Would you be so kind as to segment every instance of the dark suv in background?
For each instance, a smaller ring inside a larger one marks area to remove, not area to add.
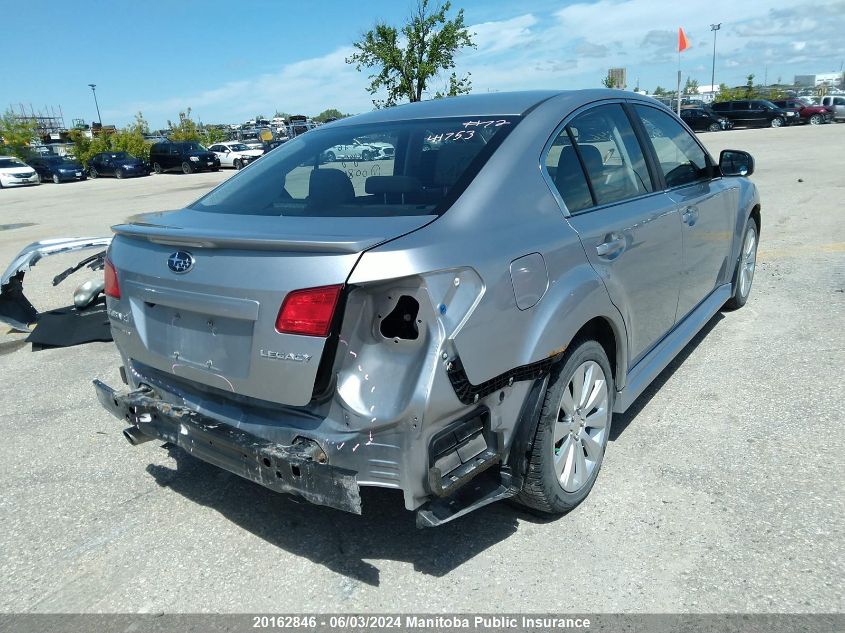
[[[712,108],[717,114],[730,120],[734,125],[739,126],[779,127],[798,122],[799,116],[796,111],[787,110],[778,107],[770,101],[759,99],[750,99],[746,100],[727,101],[713,104]]]
[[[683,121],[694,131],[711,131],[711,132],[729,129],[734,126],[730,120],[716,113],[707,106],[702,105],[700,106],[689,106],[681,108],[680,115]]]
[[[215,154],[196,141],[178,141],[153,144],[150,151],[150,162],[155,172],[160,173],[174,169],[180,169],[183,173],[188,174],[197,171],[218,171],[220,167],[220,160]]]

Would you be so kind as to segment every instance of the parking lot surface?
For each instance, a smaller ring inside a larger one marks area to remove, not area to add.
[[[625,416],[616,416],[604,466],[591,496],[571,514],[546,521],[502,502],[438,529],[417,530],[398,492],[364,491],[364,516],[354,516],[285,497],[152,442],[133,449],[120,434],[124,426],[99,407],[90,382],[97,377],[117,387],[119,356],[111,343],[32,352],[20,334],[0,331],[0,611],[13,612],[371,612],[550,611],[611,612],[828,612],[845,610],[842,588],[845,544],[845,380],[845,230],[841,212],[845,197],[845,124],[702,134],[713,155],[728,147],[752,152],[763,206],[761,243],[753,292],[745,309],[718,314]],[[108,227],[135,213],[180,207],[229,176],[231,172],[83,182],[0,191],[0,266],[4,267],[22,246],[40,238],[108,234]],[[53,289],[51,277],[79,259],[75,254],[42,260],[26,277],[25,291],[40,310],[68,304],[84,272]]]

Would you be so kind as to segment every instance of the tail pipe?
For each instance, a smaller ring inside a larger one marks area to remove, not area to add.
[[[124,429],[123,434],[126,439],[131,445],[136,446],[155,439],[155,438],[144,433],[134,426]]]

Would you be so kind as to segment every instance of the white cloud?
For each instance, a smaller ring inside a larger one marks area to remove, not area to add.
[[[769,77],[831,70],[831,51],[841,50],[841,33],[845,32],[845,0],[795,0],[785,9],[772,10],[757,3],[732,0],[709,0],[704,17],[699,3],[644,0],[602,0],[577,2],[546,15],[537,12],[509,15],[503,4],[503,19],[468,26],[478,47],[461,52],[456,58],[458,74],[470,72],[475,91],[524,89],[598,87],[610,66],[628,67],[629,83],[633,84],[639,76],[642,87],[673,84],[677,67],[677,27],[683,27],[693,47],[680,56],[684,74],[708,83],[712,46],[711,20],[726,16],[718,35],[717,82],[744,83],[744,74],[753,73],[762,78],[767,63]],[[371,96],[366,92],[369,72],[358,72],[344,61],[354,50],[346,45],[311,59],[292,61],[272,73],[188,92],[160,102],[134,103],[104,115],[128,120],[139,108],[153,121],[173,116],[189,105],[204,121],[237,121],[259,112],[271,114],[277,109],[314,114],[332,106],[351,113],[371,110]],[[432,92],[443,86],[433,82]]]

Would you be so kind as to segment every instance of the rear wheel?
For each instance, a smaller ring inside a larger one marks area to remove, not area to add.
[[[758,241],[758,228],[755,220],[751,217],[747,224],[738,261],[734,279],[734,295],[726,302],[725,307],[729,310],[739,309],[744,306],[749,297],[756,268],[756,260]]]
[[[783,118],[779,117],[775,117],[770,123],[771,127],[776,128],[783,126],[784,122]]]
[[[717,123],[714,122],[709,125],[708,130],[711,132],[716,132],[721,130],[721,126]]]
[[[52,181],[56,184],[60,184],[61,182],[61,180],[58,174],[53,174],[52,177]]]
[[[95,167],[93,167],[93,166],[89,168],[89,174],[90,178],[95,179],[97,178],[99,174]]]
[[[233,163],[234,169],[238,170],[242,169],[243,165],[240,159],[235,159]]]
[[[372,159],[372,155],[370,151],[366,150],[362,152],[362,160],[365,161],[371,161]]]
[[[325,154],[325,161],[328,162],[335,162],[336,160],[336,155],[331,151],[330,151]]]
[[[159,163],[155,162],[153,165],[154,172],[157,174],[161,174],[163,171],[161,166]]]
[[[188,161],[184,161],[182,164],[182,170],[184,174],[190,174],[193,172],[193,168]]]
[[[557,371],[553,371],[535,436],[526,477],[522,490],[516,498],[520,503],[542,512],[557,514],[568,512],[584,500],[589,493],[599,473],[610,431],[615,390],[612,372],[604,348],[596,340],[583,340],[572,344]]]
[[[115,177],[118,179],[123,179],[124,175],[124,172],[122,171],[123,170],[119,168],[115,170]]]

